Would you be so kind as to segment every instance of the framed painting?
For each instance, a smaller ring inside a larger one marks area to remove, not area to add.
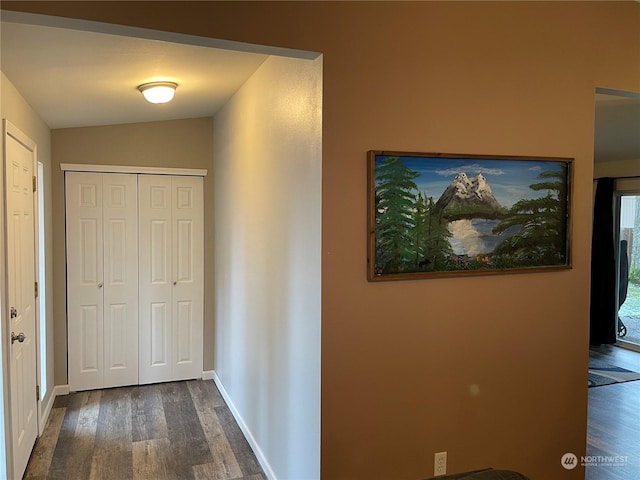
[[[572,158],[561,158],[368,151],[368,277],[370,281],[392,280],[461,275],[531,272],[571,268],[570,249],[570,211]]]

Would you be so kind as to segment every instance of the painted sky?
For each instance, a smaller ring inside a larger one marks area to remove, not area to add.
[[[410,169],[421,174],[414,180],[418,187],[418,190],[437,201],[457,173],[464,172],[471,178],[480,173],[484,175],[495,197],[502,206],[508,208],[520,199],[531,199],[546,196],[547,191],[534,191],[529,188],[530,185],[541,181],[537,176],[544,171],[560,171],[563,162],[532,160],[514,160],[466,158],[451,158],[400,156],[401,161]],[[388,157],[393,155],[376,155],[376,168]]]

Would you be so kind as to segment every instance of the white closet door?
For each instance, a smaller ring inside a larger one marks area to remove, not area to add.
[[[171,292],[172,288],[171,273],[171,176],[154,176],[140,175],[139,180],[139,241],[140,247],[139,264],[140,274],[139,293],[139,380],[140,384],[167,381],[171,381]]]
[[[104,284],[103,288],[104,318],[103,338],[104,360],[104,387],[110,387],[138,384],[138,278],[137,175],[113,174],[103,174]]]
[[[67,172],[66,177],[66,209],[68,324],[68,362],[69,386],[72,391],[103,388],[103,297],[102,293],[103,271],[103,258],[102,175],[93,173],[75,173]]]
[[[69,387],[74,391],[134,384],[138,383],[137,358],[138,311],[137,232],[137,175],[66,172],[68,328]]]
[[[140,383],[147,383],[197,378],[202,375],[203,285],[203,207],[202,178],[142,175],[139,178],[139,196],[140,276],[139,345],[140,349],[139,376]]]
[[[189,176],[172,178],[173,268],[173,296],[172,315],[173,321],[172,350],[174,379],[201,378],[203,368],[203,287],[204,283],[203,178]]]

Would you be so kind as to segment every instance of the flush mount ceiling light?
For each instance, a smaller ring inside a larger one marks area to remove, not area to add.
[[[172,100],[178,85],[173,82],[151,82],[140,85],[137,88],[143,95],[148,102],[156,104],[166,103]]]

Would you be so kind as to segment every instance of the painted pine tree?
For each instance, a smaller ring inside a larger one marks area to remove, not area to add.
[[[414,180],[419,174],[405,166],[398,157],[387,157],[376,167],[376,273],[391,273],[402,272],[415,263],[415,241],[412,233],[415,229],[415,222],[413,213],[417,187]]]
[[[523,199],[515,203],[510,209],[506,217],[493,229],[494,233],[498,234],[515,225],[522,226],[522,231],[501,243],[494,252],[496,255],[507,254],[515,266],[542,265],[558,265],[567,262],[566,226],[567,202],[567,165],[562,165],[560,170],[543,172],[537,177],[543,181],[528,186],[535,191],[548,191],[545,196],[533,199]]]

